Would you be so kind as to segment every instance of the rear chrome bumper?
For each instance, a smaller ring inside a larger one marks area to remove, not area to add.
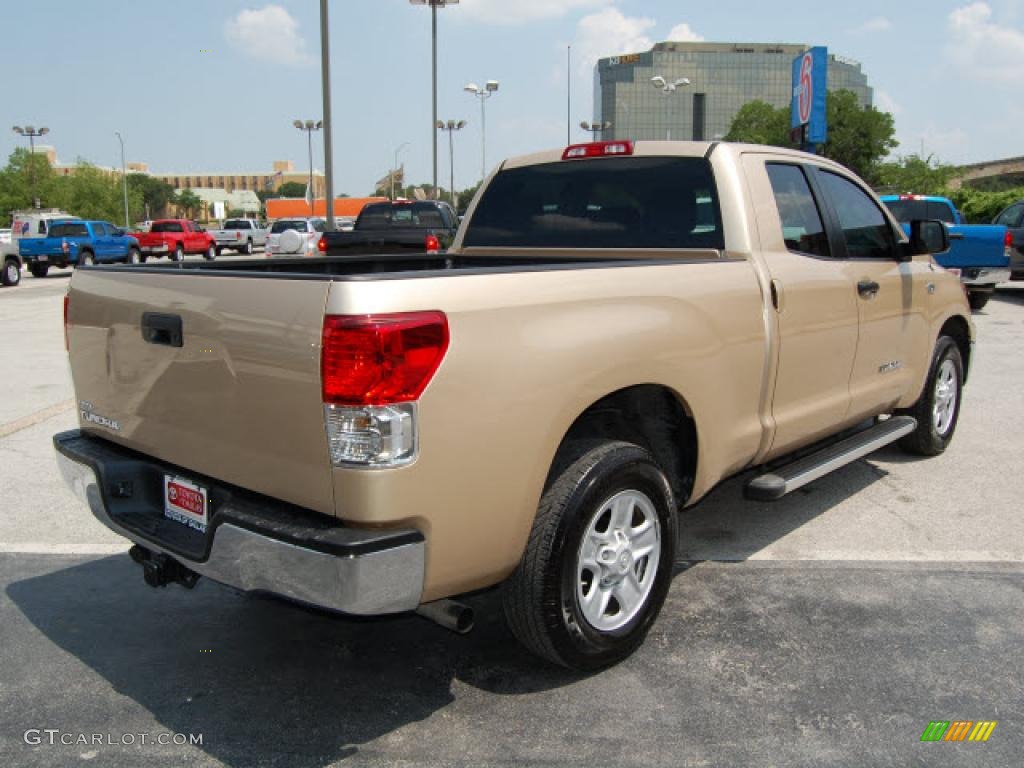
[[[153,486],[165,472],[181,473],[177,470],[76,430],[54,436],[58,467],[69,487],[87,505],[97,519],[113,531],[150,550],[166,554],[197,573],[244,591],[266,592],[295,601],[353,615],[377,615],[413,610],[419,605],[423,585],[425,545],[422,534],[415,529],[373,530],[349,528],[325,516],[236,490],[214,492],[224,500],[213,507],[207,533],[201,534],[162,517],[162,486],[158,492]]]
[[[1011,279],[1011,270],[1008,268],[980,268],[964,270],[961,274],[961,280],[964,285],[973,286],[987,285],[993,286],[999,283],[1006,282]]]

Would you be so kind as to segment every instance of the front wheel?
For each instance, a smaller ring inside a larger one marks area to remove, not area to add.
[[[204,259],[208,261],[214,261],[218,254],[217,248],[213,245],[209,245],[204,254]]]
[[[17,260],[13,258],[7,258],[4,263],[2,272],[0,272],[0,283],[5,286],[15,286],[19,284],[21,277],[21,273],[20,266]]]
[[[522,560],[502,589],[504,612],[511,631],[530,651],[559,665],[578,670],[592,670],[611,665],[629,656],[643,641],[661,608],[671,583],[677,527],[672,490],[664,474],[648,451],[629,442],[609,442],[580,446],[543,495]]]
[[[138,248],[131,248],[128,253],[127,262],[130,264],[139,264],[143,261],[141,253]]]
[[[924,391],[916,404],[905,412],[917,419],[917,428],[900,441],[900,446],[910,453],[927,456],[934,456],[942,453],[951,442],[958,420],[962,393],[963,365],[961,353],[954,339],[942,335],[938,340]]]

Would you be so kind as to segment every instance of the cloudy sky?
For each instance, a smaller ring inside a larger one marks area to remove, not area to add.
[[[921,151],[955,163],[1024,155],[1024,107],[1021,66],[1024,56],[1024,0],[922,0],[756,4],[743,0],[702,3],[673,0],[465,0],[440,12],[439,116],[470,122],[456,139],[456,187],[470,186],[481,174],[479,102],[461,89],[468,81],[500,80],[500,92],[487,103],[488,166],[502,157],[566,143],[566,74],[573,80],[572,125],[592,117],[593,64],[597,57],[643,50],[664,39],[824,44],[833,52],[860,60],[876,93],[876,105],[895,114],[901,154]],[[320,118],[319,21],[317,0],[35,0],[7,7],[0,55],[5,111],[11,124],[48,125],[62,163],[81,158],[106,166],[120,163],[116,129],[127,139],[129,160],[147,162],[153,171],[264,171],[277,159],[292,159],[301,170],[307,167],[305,140],[291,125],[293,118]],[[409,141],[401,156],[413,181],[430,180],[430,12],[405,0],[332,0],[331,30],[336,190],[364,195],[387,170],[398,146]],[[7,157],[19,138],[6,130],[0,134],[0,153]],[[447,142],[442,141],[441,182],[447,187]],[[572,44],[573,64],[567,73],[566,47]]]

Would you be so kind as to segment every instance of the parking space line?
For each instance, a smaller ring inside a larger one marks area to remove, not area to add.
[[[0,425],[0,439],[4,438],[28,428],[37,425],[54,417],[70,411],[74,406],[74,400],[67,400],[40,410],[19,419]]]

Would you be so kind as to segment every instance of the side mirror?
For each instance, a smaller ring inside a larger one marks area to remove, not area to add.
[[[943,222],[938,220],[912,220],[910,224],[910,241],[905,247],[905,253],[908,258],[923,254],[940,255],[946,253],[950,247],[950,239],[948,230]]]

